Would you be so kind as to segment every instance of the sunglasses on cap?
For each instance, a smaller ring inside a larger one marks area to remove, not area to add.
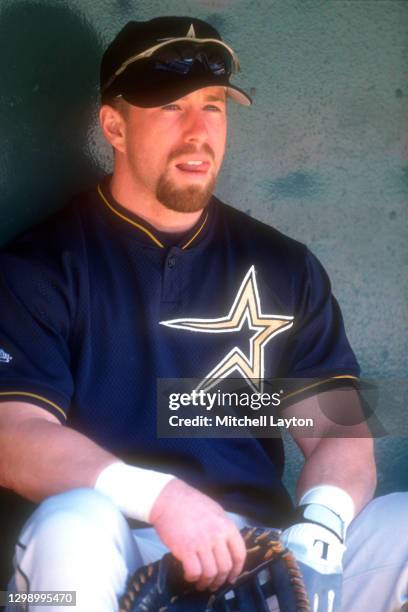
[[[230,76],[233,71],[233,64],[231,56],[223,52],[215,45],[197,45],[193,51],[191,45],[179,43],[179,44],[161,50],[157,55],[153,55],[150,60],[155,70],[187,75],[196,71],[209,72],[217,76]]]
[[[240,70],[238,57],[230,47],[221,41],[216,41],[212,39],[200,39],[187,41],[183,39],[172,39],[153,47],[127,59],[115,72],[102,88],[102,93],[106,92],[123,73],[130,67],[132,72],[138,73],[147,72],[160,77],[160,74],[175,75],[182,77],[193,76],[203,74],[210,74],[214,76],[227,78]]]

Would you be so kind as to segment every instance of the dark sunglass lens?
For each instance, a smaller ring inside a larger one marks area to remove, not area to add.
[[[197,53],[195,57],[195,61],[201,65],[206,71],[210,71],[214,74],[219,75],[225,74],[225,64],[221,59],[213,57],[209,57],[205,51],[200,51],[202,52]]]
[[[174,72],[180,74],[188,74],[191,70],[193,63],[194,59],[187,60],[183,59],[183,60],[177,59],[179,60],[172,60],[164,61],[156,60],[154,64],[155,69],[170,72]]]
[[[232,70],[232,60],[228,52],[223,53],[218,50],[209,50],[207,53],[207,60],[210,67],[212,71],[216,74],[226,74],[230,75]]]
[[[172,72],[185,75],[196,69],[203,69],[219,76],[231,73],[231,67],[232,63],[228,53],[224,53],[218,46],[212,45],[183,45],[173,45],[160,49],[152,58],[156,70],[163,71]]]
[[[227,72],[225,65],[226,64],[220,63],[209,63],[209,66],[212,73],[216,75],[225,75]]]

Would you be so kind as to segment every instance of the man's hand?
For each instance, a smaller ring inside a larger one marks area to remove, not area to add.
[[[219,504],[197,490],[178,479],[173,479],[165,486],[152,508],[149,519],[161,539],[183,566],[185,581],[197,582],[197,590],[211,589],[215,590],[227,581],[232,582],[241,573],[246,555],[246,548],[242,537],[238,529]]]
[[[294,554],[302,573],[310,604],[310,609],[314,612],[335,612],[340,610],[342,581],[342,558],[346,548],[332,532],[322,526],[314,524],[297,524],[284,531],[281,537],[282,541]]]

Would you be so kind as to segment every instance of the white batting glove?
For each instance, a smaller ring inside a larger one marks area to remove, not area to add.
[[[346,547],[344,543],[346,530],[354,515],[354,503],[351,497],[342,489],[329,485],[322,485],[311,489],[302,496],[296,513],[299,521],[284,531],[281,537],[284,545],[292,551],[297,560],[304,579],[310,602],[311,612],[339,612],[341,605],[342,573],[343,573],[342,560]]]

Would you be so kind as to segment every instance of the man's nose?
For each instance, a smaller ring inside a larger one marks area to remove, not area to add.
[[[186,118],[185,133],[185,138],[186,142],[204,142],[207,140],[208,134],[205,118],[203,115],[202,111],[191,111]]]

